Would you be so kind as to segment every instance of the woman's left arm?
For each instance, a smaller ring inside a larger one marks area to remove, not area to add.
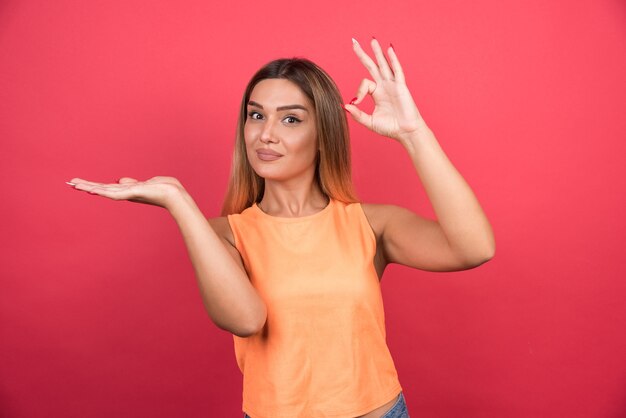
[[[369,212],[376,214],[383,251],[387,263],[393,262],[413,267],[441,271],[461,270],[475,267],[491,259],[495,252],[495,240],[491,226],[476,197],[467,183],[449,160],[432,132],[422,118],[406,85],[403,72],[393,47],[387,48],[388,62],[377,40],[373,39],[371,44],[376,60],[372,60],[354,39],[354,51],[374,80],[365,79],[361,84],[356,97],[345,108],[355,120],[375,132],[396,140],[407,150],[437,216],[437,221],[431,221],[405,209],[392,206],[381,206]],[[371,115],[361,111],[357,106],[368,94],[372,96],[375,106]]]

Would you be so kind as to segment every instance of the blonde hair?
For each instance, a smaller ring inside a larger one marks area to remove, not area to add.
[[[314,107],[316,116],[316,128],[320,152],[316,164],[315,180],[323,193],[331,198],[348,203],[357,202],[351,176],[350,146],[347,119],[343,109],[341,96],[335,83],[325,71],[309,60],[302,58],[274,60],[265,65],[252,77],[247,86],[242,100],[238,119],[236,140],[228,189],[222,208],[222,216],[241,212],[253,204],[261,201],[264,191],[264,179],[256,174],[248,161],[244,136],[244,127],[247,117],[247,105],[252,91],[259,82],[266,79],[285,79],[295,83],[310,100]]]

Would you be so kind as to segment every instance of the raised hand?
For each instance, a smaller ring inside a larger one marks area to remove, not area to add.
[[[123,177],[116,183],[112,183],[108,184],[89,181],[78,178],[73,178],[68,184],[79,190],[109,198],[115,200],[127,200],[133,202],[153,205],[163,207],[167,210],[175,197],[177,192],[184,190],[182,185],[175,177],[157,176],[145,181],[139,181],[135,179],[127,177]]]
[[[403,70],[392,46],[387,49],[388,60],[385,56],[378,42],[374,37],[370,43],[375,56],[376,62],[365,52],[357,41],[353,39],[353,50],[371,75],[372,79],[364,79],[359,86],[356,98],[344,106],[357,122],[377,133],[397,140],[403,143],[412,136],[428,129],[418,110],[405,82]],[[366,95],[372,95],[375,107],[371,115],[362,111],[356,106],[364,100]]]

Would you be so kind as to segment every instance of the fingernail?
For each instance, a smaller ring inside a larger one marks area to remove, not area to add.
[[[358,97],[355,97],[348,103],[352,105],[356,102],[357,98]]]
[[[394,47],[392,43],[390,43],[390,46],[393,50],[394,48],[394,52],[395,51]]]
[[[341,107],[342,107],[344,111],[349,112],[346,108],[344,104],[342,102]]]
[[[75,183],[67,182],[65,183],[71,186],[75,186],[76,184]]]
[[[374,40],[377,40],[375,36],[372,36],[373,41]]]
[[[352,41],[354,45],[359,45],[358,41],[354,38],[352,38]]]

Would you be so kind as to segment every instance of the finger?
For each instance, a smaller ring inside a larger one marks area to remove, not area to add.
[[[385,56],[377,39],[373,37],[371,43],[372,49],[376,58],[378,63],[378,67],[383,79],[390,80],[394,80],[394,75]]]
[[[79,178],[73,178],[73,179],[69,181],[74,184],[78,184],[95,185],[104,185],[107,183],[102,183],[90,181]]]
[[[76,177],[71,180],[68,182],[75,184],[81,184],[96,185],[105,186],[103,185],[118,184],[119,179],[118,181],[117,179],[114,183],[102,183],[95,181],[90,181]]]
[[[87,180],[85,180],[81,178],[72,178],[70,181],[71,183],[76,184],[81,184],[79,183],[87,184],[94,183]]]
[[[376,63],[365,53],[360,45],[356,39],[352,38],[353,44],[353,49],[361,62],[366,68],[374,80],[378,81],[382,79],[379,69]]]
[[[350,103],[351,105],[360,104],[367,94],[373,94],[377,86],[377,85],[374,81],[367,79],[363,79],[361,83],[358,88],[356,97]]]
[[[125,186],[114,184],[110,185],[98,183],[88,182],[80,182],[73,187],[77,190],[85,191],[90,193],[95,190],[114,190],[119,189],[123,187],[126,188]]]
[[[105,197],[115,200],[127,200],[133,197],[133,194],[129,193],[127,189],[126,190],[114,189],[111,187],[94,187],[84,191],[86,191],[91,194],[94,194]]]
[[[128,200],[132,199],[137,198],[139,194],[135,187],[131,185],[123,185],[105,185],[99,186],[77,185],[76,188],[87,192],[91,194],[95,194],[115,200]]]
[[[372,116],[362,111],[352,104],[344,104],[344,109],[350,113],[354,120],[370,129],[372,128]]]
[[[138,180],[133,178],[127,177],[123,177],[118,180],[118,183],[122,184],[131,183],[137,183],[138,181]]]
[[[395,78],[395,80],[404,84],[405,82],[404,73],[396,54],[392,44],[387,50],[389,58],[393,71]]]

